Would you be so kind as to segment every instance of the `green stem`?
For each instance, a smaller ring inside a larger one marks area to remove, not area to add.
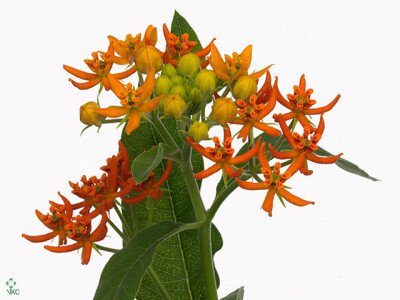
[[[131,213],[133,225],[133,232],[135,236],[139,231],[138,225],[138,221],[136,211],[134,204],[130,205],[130,207]]]
[[[168,291],[165,286],[152,266],[149,266],[147,270],[147,272],[152,279],[153,283],[157,286],[162,295],[163,295],[164,299],[168,300],[172,300],[173,299],[170,295]]]
[[[165,143],[175,150],[179,150],[180,153],[180,149],[179,147],[174,140],[159,118],[157,113],[153,111],[149,117],[152,122],[152,123],[163,139]]]
[[[128,223],[123,215],[119,209],[117,205],[114,205],[114,208],[121,221],[127,235],[130,240],[133,236],[133,234]]]
[[[230,90],[230,85],[228,85],[221,96],[221,98],[223,98],[227,96]]]
[[[211,237],[211,222],[204,222],[206,218],[206,213],[205,209],[196,180],[193,176],[193,172],[191,160],[192,149],[188,143],[184,143],[182,152],[183,156],[183,162],[180,166],[186,185],[186,187],[189,193],[196,217],[196,220],[202,224],[198,231],[199,237],[200,257],[207,300],[218,300],[216,281],[212,250]]]
[[[148,210],[148,218],[147,225],[148,227],[152,225],[154,223],[152,222],[153,216],[153,209],[154,205],[153,200],[150,196],[146,196],[149,198],[147,198]]]
[[[129,242],[129,238],[113,223],[109,218],[108,221],[107,221],[114,230],[118,233],[125,243],[128,243]]]
[[[100,250],[102,250],[108,252],[115,253],[119,251],[119,249],[116,249],[103,246],[96,243],[95,242],[96,247]]]
[[[141,72],[136,72],[138,73],[139,81],[139,86],[142,86],[144,82],[143,76]]]
[[[105,123],[119,123],[124,119],[120,118],[118,119],[107,119],[102,121],[103,125]]]

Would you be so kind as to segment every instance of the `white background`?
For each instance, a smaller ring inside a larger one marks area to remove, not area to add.
[[[326,131],[320,145],[336,154],[343,151],[345,157],[382,181],[376,183],[347,173],[334,166],[311,164],[314,173],[311,177],[297,176],[291,180],[292,192],[305,199],[315,201],[317,205],[300,208],[288,204],[286,209],[276,200],[272,219],[260,209],[265,192],[236,191],[223,205],[215,220],[224,240],[224,248],[214,256],[221,279],[219,293],[221,297],[241,286],[245,285],[245,299],[258,300],[305,299],[309,300],[334,299],[400,299],[400,260],[399,144],[400,22],[397,1],[250,1],[86,1],[25,1],[2,2],[0,14],[1,58],[0,88],[1,136],[0,299],[92,299],[102,268],[110,256],[106,253],[101,257],[94,251],[89,266],[81,266],[78,253],[56,254],[43,250],[43,244],[33,244],[22,238],[20,233],[41,234],[48,231],[34,215],[35,208],[46,213],[49,199],[58,201],[57,190],[69,196],[68,180],[77,181],[82,174],[99,175],[98,169],[108,157],[116,152],[120,131],[114,125],[104,126],[99,135],[92,127],[80,138],[79,106],[94,99],[98,88],[85,91],[76,90],[67,80],[70,76],[62,68],[63,63],[85,71],[83,59],[90,58],[91,51],[107,49],[107,34],[122,38],[128,33],[143,33],[149,23],[159,28],[159,46],[162,50],[165,44],[161,29],[164,22],[170,25],[175,8],[189,21],[205,46],[214,36],[221,53],[241,52],[248,44],[253,44],[253,58],[251,70],[258,70],[273,62],[272,75],[278,75],[282,94],[290,93],[302,74],[306,73],[307,85],[315,90],[314,97],[320,106],[328,104],[339,92],[342,96],[335,109],[325,115]],[[212,202],[215,182],[220,178],[216,175],[203,182],[212,187],[203,192],[207,207]],[[6,282],[12,276],[20,290],[20,296],[8,296]],[[116,234],[112,230],[104,244],[117,248],[120,243]]]

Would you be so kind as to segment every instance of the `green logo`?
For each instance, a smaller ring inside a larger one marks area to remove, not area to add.
[[[8,287],[7,292],[11,295],[19,295],[20,292],[19,289],[14,289],[14,288],[16,284],[16,282],[12,279],[14,278],[10,278],[6,283],[6,284]]]

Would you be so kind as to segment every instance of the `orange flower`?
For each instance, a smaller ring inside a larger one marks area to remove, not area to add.
[[[185,33],[180,37],[178,37],[173,34],[169,32],[168,28],[165,23],[163,26],[163,31],[166,42],[167,43],[166,50],[163,55],[164,64],[172,63],[171,64],[176,67],[178,62],[178,59],[184,55],[191,52],[196,45],[197,45],[197,41],[189,41],[189,34]],[[209,54],[210,50],[210,47],[215,39],[213,39],[209,45],[203,49],[194,53],[200,58],[202,58]],[[201,63],[201,67],[204,68],[209,64],[208,60],[206,60]]]
[[[88,66],[94,73],[94,74],[81,71],[66,65],[62,65],[64,69],[71,74],[79,78],[88,81],[80,84],[71,79],[68,80],[76,87],[82,90],[91,88],[102,82],[103,86],[107,91],[111,89],[115,92],[117,90],[123,88],[123,84],[119,80],[123,79],[135,73],[136,69],[133,67],[123,72],[119,73],[111,74],[109,73],[112,67],[113,63],[112,58],[114,55],[114,50],[113,43],[110,43],[107,53],[93,52],[92,54],[93,60],[86,59],[84,61]],[[98,54],[101,53],[102,60],[99,59]]]
[[[154,171],[152,171],[147,179],[143,182],[135,186],[133,190],[141,193],[136,196],[130,198],[122,197],[121,198],[125,203],[130,204],[135,204],[140,202],[148,196],[152,197],[154,199],[158,199],[163,196],[163,192],[159,187],[167,180],[170,175],[172,171],[173,163],[171,160],[168,160],[167,165],[165,171],[161,177],[154,183]]]
[[[252,95],[248,102],[238,99],[236,103],[238,107],[238,113],[241,117],[237,119],[230,122],[230,123],[235,124],[239,124],[243,125],[243,126],[237,138],[242,138],[242,141],[245,142],[251,129],[254,127],[258,129],[263,131],[269,135],[274,137],[278,136],[282,133],[275,128],[267,125],[260,121],[265,117],[274,109],[276,103],[277,79],[274,85],[273,90],[268,101],[267,105],[263,104],[267,101],[258,101],[258,99],[266,96],[266,94],[257,93],[261,95],[257,98],[257,95]]]
[[[144,102],[152,95],[155,83],[155,71],[153,67],[149,72],[143,85],[143,86],[133,90],[132,84],[128,83],[126,87],[122,87],[115,91],[116,95],[120,98],[121,107],[113,106],[106,108],[97,109],[96,112],[102,115],[113,118],[120,117],[124,115],[128,115],[128,122],[125,128],[125,130],[128,135],[140,125],[140,113],[148,113],[154,110],[164,95],[158,97],[147,102]]]
[[[44,246],[44,248],[52,252],[60,253],[73,251],[78,249],[83,248],[82,264],[89,264],[92,248],[92,243],[102,240],[106,237],[107,232],[107,228],[106,224],[108,219],[107,215],[105,211],[102,212],[102,218],[97,228],[91,233],[91,218],[87,216],[78,216],[72,219],[76,222],[72,222],[66,226],[69,231],[68,237],[78,242],[74,244],[60,247],[48,246]]]
[[[113,206],[115,198],[125,195],[132,191],[135,184],[132,178],[126,182],[122,189],[118,191],[119,187],[118,180],[118,168],[116,155],[111,157],[110,164],[110,170],[107,175],[105,172],[100,179],[94,176],[88,179],[83,175],[81,179],[82,185],[81,185],[70,182],[72,193],[85,200],[73,205],[73,209],[84,208],[80,213],[93,219],[104,211],[110,210]],[[89,212],[94,203],[98,206],[91,212]]]
[[[213,140],[215,144],[214,148],[210,147],[204,148],[200,144],[196,143],[190,137],[186,137],[187,142],[199,153],[205,157],[216,163],[209,168],[193,175],[198,180],[203,179],[213,174],[222,169],[224,170],[229,177],[236,177],[240,176],[244,169],[241,168],[234,170],[231,165],[242,163],[247,161],[253,157],[257,152],[259,148],[260,142],[260,137],[254,146],[247,152],[241,155],[234,157],[232,157],[234,150],[231,146],[232,139],[230,130],[228,125],[225,125],[224,130],[224,141],[221,146],[219,138],[214,136]]]
[[[306,83],[304,73],[300,79],[299,86],[294,85],[294,94],[287,94],[289,101],[285,100],[279,92],[277,101],[290,110],[292,111],[282,115],[285,121],[295,118],[297,118],[303,127],[309,127],[312,132],[316,130],[315,129],[308,120],[305,115],[315,115],[324,113],[332,109],[336,104],[341,97],[339,93],[334,100],[326,106],[318,108],[310,108],[317,102],[309,97],[313,94],[313,89],[306,90]]]
[[[268,189],[268,191],[264,201],[262,207],[264,211],[268,212],[269,216],[272,217],[273,201],[275,194],[278,194],[278,196],[282,197],[292,204],[299,206],[304,206],[310,204],[314,204],[314,202],[307,201],[300,198],[292,194],[286,190],[283,184],[286,181],[296,172],[296,167],[293,167],[293,163],[282,175],[280,171],[281,164],[278,162],[274,165],[274,169],[272,171],[265,153],[265,143],[263,142],[258,152],[258,159],[262,168],[261,169],[264,176],[265,180],[264,182],[256,183],[243,181],[237,178],[235,178],[239,186],[245,189],[250,190],[261,190]]]
[[[133,63],[142,47],[149,45],[154,47],[157,41],[157,29],[151,25],[147,27],[143,40],[141,40],[141,34],[139,33],[134,38],[131,34],[127,34],[125,41],[119,40],[112,36],[108,36],[108,40],[114,45],[115,51],[119,56],[112,55],[112,61],[115,63],[120,65],[133,64]]]
[[[307,136],[311,134],[311,130],[309,126],[304,127],[304,133],[301,137],[298,133],[291,133],[285,122],[284,116],[280,114],[275,117],[280,126],[285,137],[293,150],[289,152],[281,152],[274,150],[270,143],[268,146],[272,156],[278,159],[295,159],[292,165],[294,169],[300,170],[301,173],[305,175],[310,175],[314,172],[312,170],[308,170],[306,162],[309,160],[316,163],[325,164],[331,164],[337,161],[342,154],[330,157],[319,157],[312,153],[318,149],[317,144],[321,138],[325,127],[323,116],[321,115],[318,127],[311,138]]]
[[[221,80],[231,82],[243,75],[248,75],[248,70],[250,66],[252,57],[252,45],[248,45],[239,56],[235,51],[231,56],[225,54],[225,62],[222,58],[220,53],[214,44],[211,44],[211,52],[210,63],[213,69],[217,75]],[[263,75],[272,65],[271,65],[259,71],[249,75],[255,79],[257,79]]]
[[[71,204],[68,199],[59,193],[58,194],[62,199],[65,205],[61,205],[50,201],[51,206],[50,209],[51,214],[44,215],[37,210],[36,209],[36,214],[40,221],[47,227],[53,231],[46,234],[37,236],[33,236],[22,234],[22,238],[23,237],[32,242],[43,242],[51,239],[59,235],[59,245],[63,245],[67,243],[66,236],[66,231],[65,226],[71,222],[70,220],[73,213],[73,209]]]

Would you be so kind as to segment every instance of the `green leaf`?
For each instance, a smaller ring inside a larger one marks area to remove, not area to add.
[[[172,33],[179,37],[183,35],[184,33],[188,33],[189,35],[189,40],[192,41],[196,41],[197,43],[195,47],[193,48],[192,52],[196,52],[203,49],[203,48],[195,32],[186,20],[186,19],[181,16],[177,11],[175,11],[173,19],[171,26],[171,33]]]
[[[188,299],[199,300],[205,298],[200,259],[198,236],[196,231],[185,231],[174,236],[161,244],[155,253],[152,266],[173,299]],[[175,222],[192,223],[196,221],[194,212],[184,179],[178,164],[174,162],[172,172],[168,180],[161,188],[169,190],[163,192],[163,197],[154,201],[153,215],[152,222],[157,223],[168,220]],[[131,161],[146,149],[151,149],[154,145],[158,145],[164,141],[150,122],[142,120],[139,127],[128,136],[123,132],[121,140],[126,146]],[[149,275],[145,274],[141,283],[140,289],[137,295],[137,299],[156,300],[163,299],[161,293]],[[139,232],[147,227],[148,216],[145,201],[134,205],[135,212],[137,219],[137,228]],[[179,135],[176,120],[171,118],[164,118],[162,122],[180,148],[184,144]],[[203,157],[193,150],[192,155],[192,165],[195,173],[204,170]],[[222,247],[222,239],[217,229],[213,225],[212,232],[212,248],[214,253]],[[162,160],[155,170],[155,182],[163,173],[166,166],[166,160]],[[123,213],[128,222],[132,227],[132,222],[130,206],[123,204]]]
[[[377,179],[371,176],[363,170],[358,167],[358,166],[347,160],[342,158],[340,158],[334,163],[342,169],[346,171],[374,181],[379,181],[379,179]],[[332,154],[319,146],[318,145],[318,149],[314,152],[317,155],[323,156],[327,157],[332,156],[334,155]]]
[[[162,146],[155,146],[149,150],[144,152],[137,156],[136,156],[131,165],[132,176],[135,181],[139,183],[147,179],[150,173],[158,166],[162,159],[164,150]]]
[[[117,300],[134,299],[138,292],[142,278],[148,268],[151,264],[156,250],[160,243],[178,232],[184,224],[182,223],[176,223],[169,221],[165,221],[152,226],[145,229],[136,235],[124,248],[113,255],[104,268],[101,275],[99,284],[97,288],[94,300],[114,299]]]
[[[220,300],[243,300],[244,294],[244,287],[240,287],[240,288],[231,293]]]

